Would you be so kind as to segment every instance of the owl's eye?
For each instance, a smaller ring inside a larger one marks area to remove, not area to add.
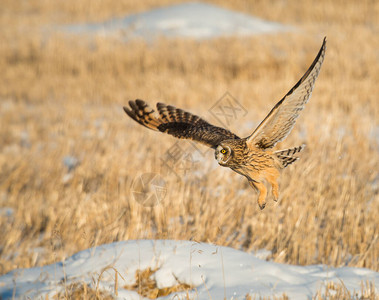
[[[226,152],[225,148],[224,150],[223,148],[220,152],[223,154],[227,153]]]

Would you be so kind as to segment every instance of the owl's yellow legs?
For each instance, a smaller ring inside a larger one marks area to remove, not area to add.
[[[253,181],[249,181],[249,183],[254,189],[258,191],[258,204],[261,210],[265,208],[266,202],[267,193],[267,189],[264,183],[263,182]],[[277,179],[280,174],[276,169],[275,171],[269,172],[266,176],[265,178],[267,181],[272,187],[272,193],[274,200],[274,201],[278,201],[279,194],[278,189],[279,191],[279,185],[278,187]]]
[[[269,184],[271,184],[272,188],[272,196],[273,194],[274,201],[278,201],[279,193],[278,194],[279,188],[277,181],[277,177],[278,178],[280,174],[277,170],[274,170],[272,171],[266,175],[266,179]]]
[[[249,182],[249,183],[253,188],[258,190],[258,204],[261,210],[262,210],[265,208],[266,202],[265,200],[267,195],[267,189],[263,183],[262,182],[250,181]]]

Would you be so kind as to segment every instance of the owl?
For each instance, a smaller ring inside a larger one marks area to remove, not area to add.
[[[296,120],[310,97],[324,59],[326,48],[326,38],[324,38],[322,45],[314,61],[302,77],[288,93],[276,104],[265,118],[249,136],[241,138],[227,129],[215,126],[196,115],[175,107],[161,103],[156,104],[158,115],[147,103],[142,100],[129,101],[129,107],[124,107],[125,113],[138,123],[153,130],[163,132],[181,139],[190,139],[206,145],[214,149],[215,158],[219,165],[230,168],[247,179],[250,186],[259,193],[257,199],[260,209],[264,209],[268,192],[266,185],[271,185],[271,191],[274,201],[278,200],[279,194],[278,179],[280,175],[280,170],[299,159],[297,154],[304,149],[304,145],[283,150],[271,150],[276,144],[286,138],[292,129]]]

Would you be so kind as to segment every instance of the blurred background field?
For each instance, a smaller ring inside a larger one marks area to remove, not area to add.
[[[366,267],[379,272],[379,234],[378,229],[379,193],[379,20],[379,1],[209,1],[219,6],[295,27],[296,31],[241,38],[220,38],[211,40],[161,39],[153,43],[137,40],[128,42],[100,36],[93,39],[60,32],[46,35],[43,28],[81,22],[96,22],[174,3],[170,1],[12,1],[4,0],[0,12],[0,233],[0,275],[14,269],[43,265],[61,260],[80,250],[96,245],[128,239],[182,239],[209,242],[248,251],[267,249],[273,261],[294,264],[319,264]],[[174,173],[163,174],[168,193],[158,205],[147,208],[134,200],[131,189],[136,176],[148,172],[160,172],[160,159],[177,141],[171,137],[149,131],[127,118],[122,109],[129,99],[141,98],[153,105],[158,101],[174,105],[200,115],[217,124],[208,110],[228,91],[248,112],[229,127],[240,136],[247,136],[272,107],[299,79],[315,57],[325,34],[328,38],[326,58],[311,99],[291,134],[277,149],[307,143],[307,148],[300,161],[284,170],[281,178],[279,203],[270,201],[263,211],[258,209],[255,193],[239,175],[215,165],[213,153],[200,146],[202,162],[178,180]]]

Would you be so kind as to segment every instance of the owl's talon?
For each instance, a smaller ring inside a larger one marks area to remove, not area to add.
[[[258,204],[260,209],[263,210],[265,208],[266,204],[265,198],[261,199],[258,199]]]
[[[276,202],[278,202],[278,197],[279,199],[278,195],[273,194],[275,195],[273,195],[273,200]]]
[[[266,204],[267,203],[262,203],[264,204],[259,204],[260,209],[263,210],[265,208]]]

